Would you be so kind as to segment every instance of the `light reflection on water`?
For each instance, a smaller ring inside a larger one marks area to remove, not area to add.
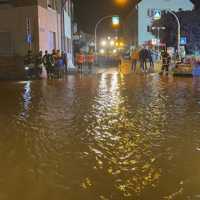
[[[21,117],[24,118],[28,117],[29,106],[31,102],[31,83],[32,82],[28,81],[24,84],[23,100],[23,104],[24,110],[21,114]]]
[[[0,176],[0,199],[11,200],[46,200],[80,200],[84,199],[91,200],[114,200],[185,199],[193,199],[198,198],[200,181],[200,156],[199,152],[200,146],[199,126],[200,116],[200,81],[196,79],[190,79],[166,77],[160,77],[156,75],[129,75],[125,76],[114,71],[110,73],[105,73],[94,75],[68,75],[65,80],[41,81],[18,83],[3,82],[0,87],[2,93],[0,101],[0,161],[1,165]]]

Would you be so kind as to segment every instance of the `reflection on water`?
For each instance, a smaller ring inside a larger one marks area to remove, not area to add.
[[[160,77],[156,75],[129,75],[125,76],[114,71],[106,71],[101,74],[93,75],[70,75],[64,80],[39,81],[18,83],[2,82],[0,86],[1,93],[0,106],[0,161],[1,165],[0,176],[0,199],[11,200],[47,200],[80,200],[84,199],[91,200],[122,200],[179,199],[183,200],[190,199],[198,199],[200,194],[200,172],[199,168],[200,162],[200,124],[200,81],[196,79],[190,79],[166,77]]]
[[[28,81],[24,84],[23,100],[23,106],[24,110],[21,114],[21,116],[26,118],[27,117],[28,117],[29,106],[31,102],[31,83],[32,82]]]

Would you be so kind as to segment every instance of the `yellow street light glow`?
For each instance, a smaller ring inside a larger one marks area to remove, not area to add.
[[[125,46],[124,45],[123,41],[122,43],[121,41],[119,45],[121,46],[119,47],[121,47]]]
[[[114,54],[118,52],[117,51],[115,48],[113,51]]]
[[[111,47],[112,45],[113,47],[115,43],[112,39],[110,42]]]
[[[100,53],[103,54],[105,53],[105,50],[104,49],[100,49]]]
[[[128,1],[129,0],[115,0],[115,3],[120,6],[124,6],[127,5]]]
[[[101,46],[106,46],[107,44],[106,40],[102,40],[104,41],[101,41]]]

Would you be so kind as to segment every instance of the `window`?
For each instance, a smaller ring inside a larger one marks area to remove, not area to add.
[[[147,16],[149,17],[153,17],[154,15],[154,9],[148,9],[147,12]]]
[[[55,11],[56,7],[56,0],[47,0],[47,4],[48,8],[54,9]]]
[[[50,53],[53,49],[56,49],[56,33],[54,32],[50,32],[52,31],[48,32],[48,49]]]

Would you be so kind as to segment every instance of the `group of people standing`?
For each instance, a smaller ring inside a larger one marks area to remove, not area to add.
[[[25,68],[27,72],[27,76],[30,78],[62,78],[67,70],[67,57],[66,53],[62,52],[59,51],[61,50],[52,50],[52,54],[47,51],[45,51],[44,56],[42,51],[41,51],[36,55],[35,56],[31,50],[30,49],[24,59],[24,62]]]
[[[131,57],[132,69],[133,72],[137,72],[136,71],[137,66],[139,63],[141,71],[145,73],[148,72],[154,72],[154,63],[153,54],[154,54],[152,50],[145,47],[141,49],[137,49],[133,50]],[[162,65],[161,74],[165,73],[164,72],[165,70],[166,74],[168,74],[171,58],[169,54],[166,49],[161,53]]]
[[[87,65],[90,72],[92,71],[92,67],[94,64],[95,60],[95,56],[93,52],[91,51],[88,52],[88,54],[84,54],[81,50],[76,54],[76,63],[78,67],[78,71],[81,72],[83,72],[83,66]]]
[[[140,66],[142,72],[154,71],[154,63],[152,55],[152,51],[151,50],[146,48],[141,48],[143,49],[137,49],[133,50],[131,57],[132,63],[132,68],[133,72],[136,72],[137,65],[139,62]],[[149,67],[148,65],[149,62]]]

